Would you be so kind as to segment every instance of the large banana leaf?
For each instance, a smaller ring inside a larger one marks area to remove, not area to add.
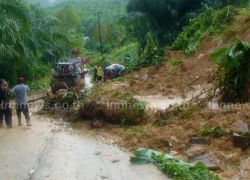
[[[250,74],[250,44],[244,41],[238,40],[233,43],[231,47],[227,48],[223,48],[215,51],[212,55],[212,56],[216,61],[222,73],[220,75],[220,86],[222,86],[226,94],[232,97],[232,99],[236,100],[244,100],[245,96],[245,95],[244,91],[247,85],[249,76]]]
[[[182,160],[177,159],[174,157],[168,154],[162,153],[161,152],[150,149],[142,148],[140,148],[135,151],[135,156],[130,158],[130,162],[134,164],[142,164],[153,163],[157,165],[165,174],[172,178],[176,180],[219,180],[219,177],[212,172],[208,170],[208,169],[204,164],[200,163],[195,164],[191,163],[188,163]]]

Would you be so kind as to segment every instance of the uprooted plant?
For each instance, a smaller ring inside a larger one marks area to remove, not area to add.
[[[224,130],[219,127],[212,128],[207,126],[203,126],[200,130],[199,128],[199,134],[202,136],[207,136],[216,137],[220,137],[224,136],[229,135],[229,132],[225,130]]]
[[[69,91],[70,92],[60,93],[56,95],[51,96],[47,96],[44,100],[44,109],[57,108],[68,108],[73,106],[76,101],[77,101],[78,97],[77,93]]]
[[[153,163],[157,165],[164,173],[175,180],[185,179],[186,180],[205,180],[203,179],[212,180],[219,180],[219,177],[207,168],[204,164],[200,163],[194,164],[185,162],[185,161],[177,159],[173,156],[149,149],[141,148],[139,148],[135,153],[135,157],[131,157],[130,162],[134,164],[138,164]]]

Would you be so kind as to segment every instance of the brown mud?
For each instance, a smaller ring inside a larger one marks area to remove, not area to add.
[[[220,110],[209,107],[197,107],[192,105],[186,111],[171,115],[164,124],[164,126],[155,125],[156,118],[154,114],[148,116],[147,123],[135,126],[129,126],[121,127],[117,125],[106,123],[99,119],[89,121],[85,119],[80,119],[82,122],[73,124],[74,128],[85,129],[90,129],[94,135],[102,138],[103,140],[130,150],[134,150],[139,147],[143,147],[163,150],[183,159],[191,160],[197,158],[204,157],[218,173],[222,179],[239,179],[248,180],[250,169],[250,148],[243,150],[234,146],[231,136],[226,136],[218,138],[214,137],[208,137],[203,139],[201,144],[190,143],[190,139],[198,135],[201,128],[205,126],[212,127],[219,127],[227,131],[240,131],[238,123],[239,121],[250,128],[250,113],[248,108],[244,109],[234,108]],[[228,46],[234,38],[238,37],[250,43],[250,24],[249,17],[237,17],[234,23],[230,26],[228,31],[222,34],[211,37],[205,39],[195,53],[188,57],[179,51],[174,51],[167,54],[164,62],[158,65],[141,69],[130,74],[124,78],[128,79],[124,82],[113,82],[105,83],[104,87],[110,86],[114,89],[122,89],[133,93],[136,98],[146,102],[149,108],[161,111],[175,104],[180,104],[191,99],[198,94],[213,88],[218,77],[216,76],[217,67],[210,55],[216,49]],[[181,59],[181,63],[175,67],[168,62],[176,58]]]

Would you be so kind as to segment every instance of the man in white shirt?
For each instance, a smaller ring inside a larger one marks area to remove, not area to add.
[[[24,78],[22,77],[21,76],[18,80],[18,84],[11,89],[11,93],[13,93],[16,97],[16,108],[18,120],[18,126],[22,126],[21,119],[21,113],[23,113],[25,117],[27,124],[27,126],[31,126],[30,120],[30,116],[29,111],[27,100],[27,94],[30,90],[30,88],[28,86],[24,85]]]

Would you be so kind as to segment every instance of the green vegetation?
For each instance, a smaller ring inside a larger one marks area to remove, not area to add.
[[[233,4],[233,5],[246,4],[250,1],[245,1],[221,0],[211,1],[213,0],[168,0],[170,1],[162,0],[157,0],[152,2],[147,0],[130,0],[127,8],[129,13],[127,18],[130,20],[128,24],[129,32],[131,32],[133,36],[137,38],[141,46],[142,53],[146,45],[146,38],[147,33],[152,32],[155,36],[161,45],[171,44],[175,39],[178,34],[182,29],[182,27],[188,24],[189,20],[197,16],[201,11],[205,5],[215,9],[219,9],[225,6]]]
[[[248,80],[250,73],[250,65],[249,61],[250,53],[250,45],[246,42],[238,40],[237,40],[228,48],[223,48],[215,51],[212,55],[212,56],[216,61],[220,68],[219,72],[220,80],[219,85],[223,91],[223,100],[228,101],[242,101],[246,100],[247,96],[246,89],[249,81]]]
[[[213,128],[206,126],[202,127],[199,131],[199,133],[201,136],[205,136],[220,137],[225,136],[229,134],[229,132],[224,130],[219,127]]]
[[[24,76],[26,80],[30,83],[46,76],[55,62],[62,60],[69,56],[72,48],[78,49],[81,55],[89,57],[92,60],[90,66],[98,65],[104,67],[112,63],[117,63],[124,64],[130,72],[139,68],[156,64],[161,62],[165,53],[166,46],[170,46],[175,49],[184,49],[187,54],[192,54],[203,39],[210,34],[222,31],[230,23],[237,12],[236,6],[245,6],[249,4],[249,0],[236,1],[228,0],[181,0],[175,1],[157,0],[152,2],[147,0],[78,0],[71,1],[65,0],[59,0],[54,2],[54,7],[49,1],[29,0],[2,0],[0,4],[0,20],[1,24],[0,29],[0,77],[8,80],[11,84],[15,83],[18,76]],[[42,7],[32,4],[27,2],[43,2]],[[179,61],[170,62],[174,65],[178,65]],[[98,21],[98,12],[101,18]]]
[[[171,60],[170,61],[169,63],[173,66],[176,66],[180,64],[182,60],[180,58],[176,58]]]
[[[219,180],[219,177],[210,171],[209,170],[205,165],[201,163],[197,163],[195,166],[191,167],[181,164],[180,164],[178,160],[174,159],[168,159],[166,160],[162,157],[164,157],[164,153],[163,155],[154,156],[155,162],[160,168],[166,174],[170,177],[176,180],[184,179],[189,180],[202,180],[206,179],[213,180]]]
[[[219,177],[209,170],[204,164],[200,163],[195,164],[190,164],[184,161],[176,159],[173,156],[149,149],[139,148],[135,153],[135,157],[133,157],[129,160],[133,163],[136,164],[153,163],[157,165],[164,173],[175,180],[179,180],[183,179],[188,180],[205,180],[203,179],[212,180],[219,180]]]
[[[77,0],[73,1],[65,1],[65,3],[59,5],[54,7],[47,8],[47,11],[54,15],[60,17],[65,24],[69,24],[74,22],[78,25],[77,32],[81,33],[82,37],[85,36],[90,38],[86,42],[85,49],[91,51],[95,51],[95,53],[101,53],[101,48],[104,53],[109,54],[113,49],[117,49],[121,46],[125,45],[123,41],[126,41],[126,34],[124,26],[118,22],[126,13],[126,0]],[[100,33],[99,31],[98,16],[98,12],[100,15]],[[102,43],[100,46],[100,40],[99,33],[101,34]],[[67,18],[70,17],[70,19]]]
[[[206,6],[201,14],[197,17],[191,20],[190,24],[184,28],[182,32],[179,34],[172,46],[173,49],[178,50],[183,49],[185,53],[185,54],[189,55],[193,53],[197,48],[200,44],[204,38],[216,32],[216,33],[224,31],[229,23],[231,22],[233,18],[237,13],[237,12],[236,8],[231,6],[227,7],[224,8],[220,10],[216,10],[210,7]]]
[[[67,32],[63,31],[60,21],[54,17],[47,14],[37,6],[27,4],[22,0],[14,0],[10,1],[4,0],[0,2],[0,20],[1,24],[0,29],[0,77],[6,79],[13,85],[16,81],[18,76],[23,76],[28,81],[37,80],[47,75],[50,70],[50,64],[67,55],[70,51],[69,41]]]
[[[126,138],[130,139],[137,136],[142,135],[145,131],[145,127],[143,126],[137,126],[133,127],[125,128],[125,133],[124,131]]]
[[[28,81],[27,84],[30,88],[31,90],[31,94],[37,93],[41,93],[46,92],[49,90],[51,81],[51,75],[49,72],[47,75],[42,78],[40,78],[36,80]]]
[[[44,99],[44,109],[47,110],[59,110],[63,111],[66,110],[71,107],[76,103],[77,103],[78,97],[77,93],[68,91],[70,92],[61,93],[56,96],[49,96]]]
[[[137,62],[139,58],[138,55],[138,44],[136,43],[130,43],[117,49],[113,49],[110,53],[106,54],[104,54],[104,57],[101,57],[101,55],[94,52],[90,54],[89,51],[86,51],[85,55],[92,57],[93,61],[91,61],[91,66],[102,66],[104,67],[109,65],[113,63],[119,63],[125,65],[128,70],[131,71],[136,67],[136,63],[134,62]]]
[[[126,108],[120,108],[119,112],[120,111],[123,114],[120,125],[123,126],[125,126],[131,124],[130,122],[131,117],[130,116],[132,110],[134,117],[144,117],[145,113],[145,103],[138,100],[132,96],[130,97],[125,97],[123,100],[123,106]]]
[[[130,125],[136,125],[140,124],[144,121],[146,116],[145,111],[145,103],[138,100],[134,98],[134,94],[127,90],[123,88],[119,88],[112,85],[112,82],[108,82],[101,85],[94,86],[91,92],[88,97],[84,98],[81,102],[82,103],[82,107],[80,111],[80,116],[89,119],[100,119],[114,124],[118,124],[123,127]]]

